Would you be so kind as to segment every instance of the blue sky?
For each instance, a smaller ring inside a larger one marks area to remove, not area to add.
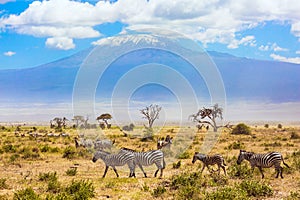
[[[102,38],[145,27],[158,27],[164,29],[168,29],[179,32],[199,42],[206,50],[224,52],[238,56],[266,60],[275,60],[300,64],[300,1],[296,0],[242,0],[238,1],[226,0],[201,1],[197,0],[148,0],[90,1],[71,0],[27,1],[0,0],[0,69],[24,68],[38,66],[70,55],[92,46],[92,43]]]

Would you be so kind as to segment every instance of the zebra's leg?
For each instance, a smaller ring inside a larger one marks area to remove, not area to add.
[[[264,177],[264,176],[263,172],[262,167],[258,167],[262,176],[262,180]]]
[[[156,177],[159,170],[161,170],[160,177],[162,177],[163,171],[163,166],[161,166],[161,164],[157,162],[155,164],[157,167],[157,169],[154,175]]]
[[[281,166],[276,166],[275,169],[277,173],[276,178],[280,177],[279,176],[279,173],[282,179],[283,177],[282,173],[283,169]]]
[[[102,177],[103,179],[105,177],[108,170],[109,166],[106,166],[104,173]]]
[[[113,169],[117,177],[119,177],[119,173],[118,175],[116,168],[114,166]]]
[[[211,170],[209,166],[210,165],[206,165],[207,168],[210,173],[213,173],[214,171],[215,170]]]
[[[147,178],[147,176],[141,164],[138,164],[139,167],[143,173],[145,178]]]
[[[225,175],[226,175],[226,171],[225,166],[221,165],[221,166],[223,170]]]
[[[202,174],[202,172],[203,172],[206,165],[204,163],[202,169],[200,173]]]

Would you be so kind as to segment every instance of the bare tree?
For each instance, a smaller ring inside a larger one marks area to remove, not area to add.
[[[195,114],[190,115],[190,119],[195,122],[198,122],[200,126],[203,124],[207,124],[213,127],[214,132],[217,132],[218,128],[222,127],[224,126],[218,126],[217,123],[217,118],[223,119],[222,113],[223,115],[223,109],[218,106],[220,105],[216,104],[211,108],[206,108],[204,107],[201,109]]]
[[[106,124],[107,128],[110,128],[111,126],[112,125],[108,124],[108,120],[112,119],[112,117],[109,113],[106,113],[102,114],[95,119],[99,122],[100,127],[102,123],[100,122],[102,121]]]
[[[140,110],[140,112],[144,115],[143,119],[144,118],[148,120],[148,125],[150,129],[151,129],[155,120],[159,118],[159,114],[161,110],[162,107],[158,105],[155,105],[151,104],[151,105],[146,107],[146,108]]]

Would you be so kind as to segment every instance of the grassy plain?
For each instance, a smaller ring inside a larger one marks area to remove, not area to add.
[[[274,126],[251,126],[251,135],[232,135],[228,129],[224,129],[220,134],[215,145],[211,150],[210,154],[218,153],[224,156],[227,166],[227,176],[209,173],[207,169],[200,175],[202,164],[199,160],[193,165],[191,161],[195,151],[201,151],[203,142],[207,136],[215,133],[203,131],[198,132],[195,127],[183,127],[167,126],[158,128],[153,141],[141,141],[141,137],[135,137],[135,133],[140,133],[143,128],[137,127],[134,132],[126,136],[116,127],[104,131],[105,136],[115,141],[115,148],[126,147],[138,150],[145,150],[156,149],[156,141],[158,137],[163,137],[170,135],[175,138],[179,132],[186,133],[187,137],[192,134],[196,134],[190,146],[174,159],[168,162],[162,179],[152,177],[155,168],[145,167],[149,177],[144,179],[140,170],[136,169],[137,178],[128,178],[128,168],[119,168],[120,179],[116,177],[112,169],[108,171],[106,178],[101,178],[104,171],[104,165],[102,161],[92,162],[92,152],[83,148],[75,149],[74,138],[79,134],[77,130],[69,128],[57,131],[44,126],[22,126],[18,132],[15,127],[7,126],[0,126],[0,199],[13,199],[16,193],[26,188],[30,188],[43,199],[50,195],[54,196],[73,181],[88,180],[94,187],[94,199],[151,199],[155,198],[162,199],[218,199],[217,192],[230,193],[237,192],[236,199],[300,199],[300,128],[296,126],[286,126],[282,127]],[[241,168],[235,164],[240,148],[259,153],[274,151],[281,152],[286,162],[290,165],[290,169],[284,167],[284,179],[276,179],[274,168],[264,170],[266,179],[262,180],[257,168],[252,175],[246,172],[250,165],[245,161]],[[49,188],[49,182],[42,181],[40,177],[48,173],[56,173],[57,181],[54,189]],[[244,183],[252,192],[256,186],[263,191],[269,188],[272,192],[252,193],[243,194],[247,189],[239,189]],[[95,133],[99,132],[99,129],[87,131],[86,136],[94,139]],[[66,137],[58,136],[61,132],[67,133]],[[228,195],[227,199],[234,199]],[[34,137],[33,133],[38,133]],[[172,149],[177,144],[173,144]]]

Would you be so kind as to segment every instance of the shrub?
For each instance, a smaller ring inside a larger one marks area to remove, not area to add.
[[[228,149],[232,150],[233,149],[244,149],[245,147],[245,146],[242,142],[241,144],[238,140],[238,142],[234,142],[229,145],[228,148]]]
[[[66,175],[71,176],[75,176],[77,172],[77,168],[71,168],[66,171]]]
[[[223,187],[213,192],[207,193],[206,192],[205,199],[208,200],[221,200],[225,199],[232,200],[248,200],[247,193],[244,191],[238,188],[228,187]]]
[[[189,159],[190,158],[190,154],[186,151],[184,151],[184,152],[178,155],[177,156],[178,159]]]
[[[69,195],[75,200],[86,200],[91,198],[95,196],[95,189],[92,183],[88,181],[80,180],[78,181],[72,181],[72,183],[68,186],[65,188],[65,192]]]
[[[9,153],[15,153],[17,151],[17,147],[11,144],[7,144],[2,147],[2,148],[4,152]]]
[[[181,165],[181,161],[176,162],[178,163],[173,163],[173,169],[179,169]]]
[[[283,128],[282,124],[278,124],[277,127],[278,129],[282,129]]]
[[[6,179],[4,178],[0,178],[0,189],[8,189],[8,185],[6,183]]]
[[[63,154],[63,158],[71,159],[75,158],[76,151],[74,147],[70,146],[69,146],[65,148]]]
[[[264,126],[265,128],[269,128],[269,124],[265,124]]]
[[[287,200],[291,200],[300,199],[300,192],[296,192],[298,191],[294,192],[290,192],[289,196],[285,199]]]
[[[251,130],[250,127],[249,127],[243,123],[241,123],[237,125],[232,129],[231,134],[243,134],[247,135],[251,134]]]
[[[290,138],[293,139],[300,139],[300,137],[296,132],[292,131],[291,134]]]
[[[248,196],[259,197],[271,196],[273,193],[273,191],[271,187],[264,183],[261,183],[257,181],[253,180],[243,180],[238,186],[243,190],[246,192],[247,192]]]
[[[31,188],[30,187],[22,190],[18,190],[18,191],[14,193],[13,200],[41,200],[40,196],[37,193],[36,195],[35,191]]]
[[[238,178],[242,179],[249,178],[253,177],[253,174],[251,169],[248,164],[249,163],[243,163],[240,165],[239,165],[235,163],[236,164],[234,164],[229,168],[228,173],[231,178]]]
[[[162,185],[158,185],[160,186],[156,186],[158,187],[154,189],[152,193],[153,196],[155,197],[159,197],[166,192],[166,190],[164,186]]]
[[[58,180],[57,179],[57,173],[55,172],[50,172],[46,173],[39,173],[38,180],[41,181]]]

